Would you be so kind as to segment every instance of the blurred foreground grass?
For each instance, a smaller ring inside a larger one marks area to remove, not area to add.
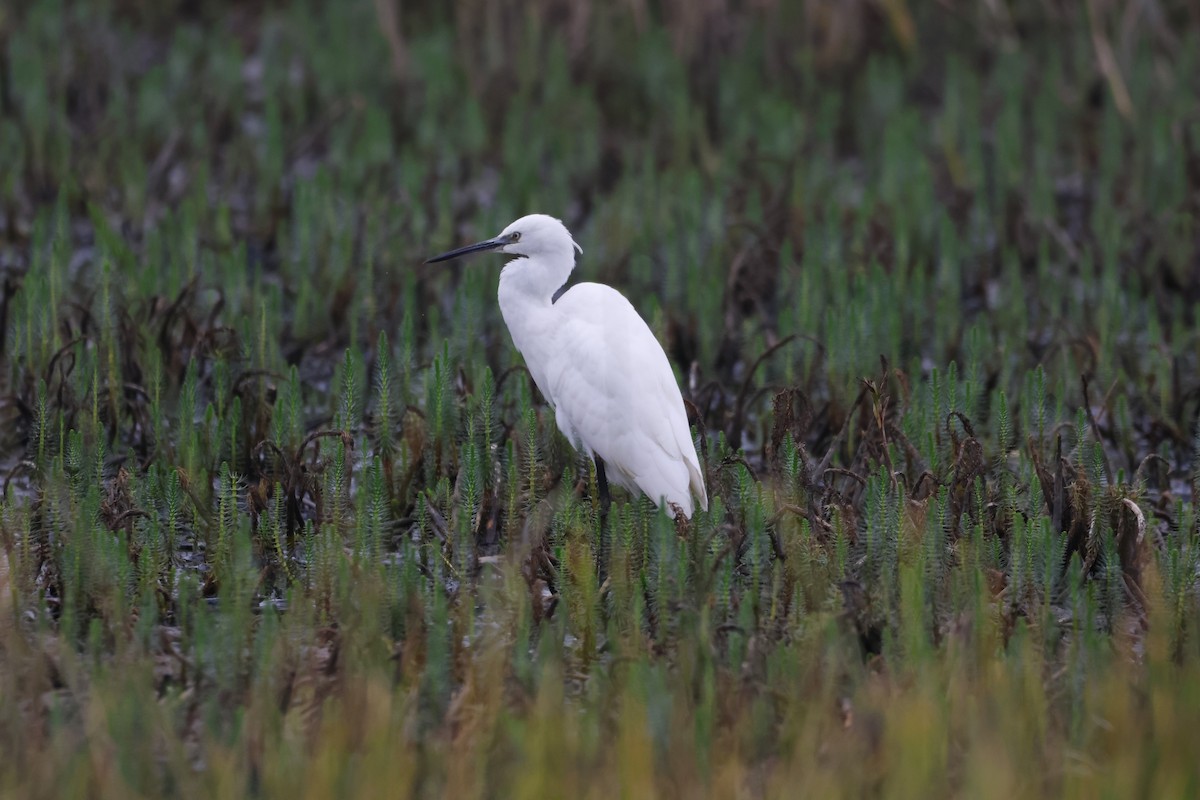
[[[583,3],[370,4],[74,3],[39,0],[0,10],[0,795],[9,796],[369,796],[1192,797],[1200,794],[1200,619],[1196,499],[1200,489],[1200,19],[1188,3],[823,3]],[[585,249],[577,275],[625,290],[665,342],[695,414],[712,507],[678,526],[643,501],[622,502],[601,531],[588,466],[567,447],[515,355],[494,304],[498,263],[422,268],[419,260],[535,210],[562,216]]]

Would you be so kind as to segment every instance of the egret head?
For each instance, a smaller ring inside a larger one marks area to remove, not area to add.
[[[583,252],[563,223],[557,219],[543,214],[530,214],[510,223],[498,236],[430,258],[425,263],[434,263],[448,260],[479,251],[495,251],[518,257],[533,258],[548,258],[565,260],[569,265],[574,263],[574,251]]]

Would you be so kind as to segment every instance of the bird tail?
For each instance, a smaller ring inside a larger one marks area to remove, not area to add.
[[[692,493],[697,499],[701,510],[708,511],[708,500],[703,476],[698,466],[687,460],[687,464],[689,475],[689,487]]]

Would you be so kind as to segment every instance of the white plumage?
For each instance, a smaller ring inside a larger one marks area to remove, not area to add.
[[[557,426],[575,447],[597,460],[599,474],[633,492],[642,491],[657,504],[672,503],[691,517],[695,499],[707,510],[707,496],[682,397],[666,355],[646,323],[624,296],[610,286],[581,282],[554,298],[572,272],[578,247],[563,224],[553,217],[535,213],[512,222],[499,236],[431,259],[433,263],[480,250],[498,250],[518,257],[508,262],[501,273],[498,297],[503,318],[539,389],[555,410]]]

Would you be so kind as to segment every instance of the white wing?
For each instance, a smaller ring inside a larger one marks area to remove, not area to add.
[[[556,317],[545,370],[543,392],[555,407],[557,424],[571,442],[589,454],[603,458],[609,480],[631,490],[640,490],[658,504],[666,500],[679,506],[690,518],[693,508],[692,493],[699,499],[701,508],[707,509],[707,497],[680,390],[661,345],[627,299],[609,286],[584,282],[571,288],[555,302]]]

